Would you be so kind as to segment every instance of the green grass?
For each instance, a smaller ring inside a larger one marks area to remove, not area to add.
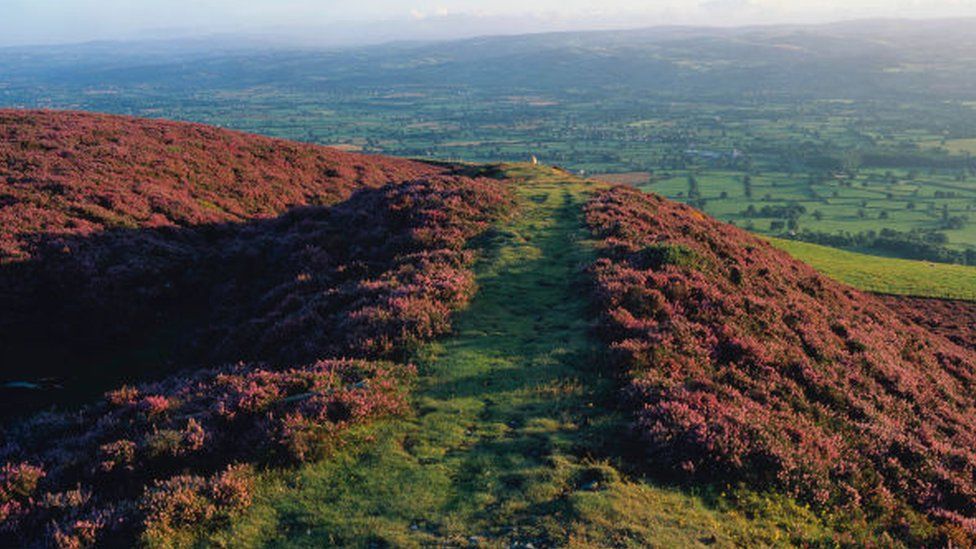
[[[425,348],[416,359],[422,375],[414,397],[416,416],[375,425],[359,432],[355,441],[327,460],[294,470],[263,473],[255,506],[207,543],[231,546],[455,546],[464,545],[509,546],[517,541],[540,546],[771,546],[821,542],[827,532],[815,514],[783,497],[741,491],[725,494],[718,488],[688,489],[653,483],[621,467],[627,418],[616,412],[617,384],[603,365],[599,345],[591,339],[579,267],[592,259],[581,224],[581,207],[591,186],[551,169],[509,166],[508,175],[519,180],[520,213],[482,240],[483,257],[476,269],[480,290],[468,309],[457,317],[455,336]]]
[[[834,279],[863,290],[891,294],[971,300],[976,300],[976,267],[934,263],[882,257],[851,252],[814,244],[773,238],[767,238],[772,244]]]

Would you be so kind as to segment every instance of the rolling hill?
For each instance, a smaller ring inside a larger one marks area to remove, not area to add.
[[[410,161],[345,153],[330,149],[232,132],[207,126],[73,112],[0,110],[0,181],[4,181],[0,202],[0,265],[33,257],[41,236],[86,236],[114,229],[181,227],[241,221],[277,215],[292,207],[332,204],[361,187],[372,187],[444,172],[439,168]]]
[[[0,545],[144,545],[155,546],[463,545],[520,547],[652,545],[787,546],[972,544],[976,434],[969,418],[976,409],[976,352],[942,336],[954,330],[936,317],[909,319],[877,298],[831,280],[756,237],[657,196],[587,180],[545,166],[432,164],[346,153],[195,125],[76,113],[0,112],[0,228],[5,252],[0,274],[3,377],[28,398],[0,424]]]

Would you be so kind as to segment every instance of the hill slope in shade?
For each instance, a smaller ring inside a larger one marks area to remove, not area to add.
[[[255,471],[319,460],[345,443],[347,434],[379,418],[408,411],[405,386],[417,371],[406,362],[415,347],[449,331],[452,311],[462,308],[475,291],[468,242],[488,229],[512,207],[507,183],[497,179],[434,172],[424,177],[359,190],[335,205],[299,208],[272,219],[184,228],[144,228],[72,238],[82,246],[70,254],[41,255],[5,266],[4,278],[36,291],[21,301],[36,309],[28,325],[12,323],[19,333],[62,349],[79,378],[113,371],[103,361],[82,362],[85,335],[101,339],[106,357],[126,350],[126,328],[147,323],[162,328],[190,320],[193,328],[167,344],[175,348],[200,347],[199,361],[174,361],[185,371],[178,375],[124,360],[110,391],[95,403],[75,409],[45,411],[25,420],[0,423],[0,546],[46,547],[129,546],[186,546],[181,540],[218,525],[250,506]],[[37,350],[29,346],[2,367],[28,375],[38,373]],[[169,300],[201,300],[203,308],[167,308]],[[131,387],[123,382],[148,377],[161,380]],[[205,368],[211,350],[220,355]],[[199,315],[191,320],[180,315],[188,310]],[[4,322],[11,318],[10,310],[0,309]],[[53,286],[56,299],[44,296]]]
[[[372,279],[408,263],[457,267],[458,260],[447,257],[415,257],[404,263],[397,258],[435,244],[433,227],[451,214],[480,216],[480,206],[495,213],[505,205],[498,182],[472,179],[447,168],[405,160],[353,154],[198,125],[69,112],[0,111],[0,357],[0,381],[33,381],[47,376],[75,389],[105,375],[104,389],[121,376],[132,381],[173,368],[250,358],[311,361],[320,358],[324,340],[334,347],[338,322],[384,291],[382,279],[361,287],[353,282]],[[465,225],[452,228],[445,243],[473,228]],[[464,286],[464,282],[442,277],[427,284]],[[449,200],[450,208],[428,217],[439,200]],[[311,335],[312,327],[328,334]]]
[[[202,125],[75,112],[0,110],[0,263],[29,258],[36,239],[43,234],[89,235],[106,229],[179,227],[235,221],[277,215],[294,206],[330,204],[349,195],[353,190],[443,173],[444,169],[412,161],[342,152],[333,149],[240,133]]]
[[[618,187],[600,194],[587,207],[587,221],[603,245],[602,258],[593,266],[597,301],[603,311],[603,336],[617,355],[617,366],[629,381],[627,393],[638,433],[646,447],[648,468],[668,464],[680,476],[728,481],[742,480],[761,487],[776,487],[821,508],[859,531],[858,520],[878,526],[877,535],[892,536],[913,545],[952,542],[967,546],[976,534],[976,424],[971,420],[976,410],[976,354],[901,318],[877,298],[836,283],[756,237],[706,217],[695,210],[630,188]]]

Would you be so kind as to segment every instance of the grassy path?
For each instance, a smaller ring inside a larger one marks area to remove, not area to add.
[[[329,460],[294,471],[267,474],[253,510],[210,541],[231,546],[372,546],[473,545],[519,547],[619,545],[773,544],[787,541],[787,530],[799,532],[804,539],[816,538],[818,530],[812,515],[787,503],[758,501],[751,521],[742,505],[730,506],[718,498],[700,498],[679,490],[629,480],[612,465],[626,423],[612,405],[617,393],[613,380],[601,374],[597,345],[590,339],[579,269],[592,255],[582,239],[581,208],[586,199],[586,183],[545,168],[511,167],[509,176],[525,179],[518,187],[521,209],[518,216],[484,239],[484,256],[477,268],[480,291],[468,309],[458,316],[455,336],[427,348],[417,360],[422,376],[415,397],[416,416],[371,427],[358,441]]]

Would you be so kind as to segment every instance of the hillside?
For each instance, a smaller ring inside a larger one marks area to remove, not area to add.
[[[87,236],[111,229],[182,227],[240,221],[277,215],[292,207],[329,204],[348,196],[353,190],[443,173],[441,168],[404,160],[347,153],[327,148],[238,133],[202,125],[73,112],[0,110],[0,264],[30,258],[43,237],[70,235]]]
[[[929,329],[935,333],[939,334],[960,345],[971,349],[976,350],[976,302],[905,296],[881,296],[882,300],[894,311],[901,316]]]
[[[912,21],[886,20],[827,25],[770,26],[749,28],[664,28],[486,37],[451,42],[405,43],[340,51],[310,48],[257,48],[245,41],[235,50],[233,37],[214,42],[97,44],[0,50],[0,105],[67,108],[189,120],[266,135],[384,154],[484,162],[522,162],[533,154],[543,162],[590,174],[610,174],[752,231],[908,259],[976,265],[975,162],[970,153],[976,140],[976,71],[970,20]]]
[[[259,140],[253,146],[266,149],[263,160],[250,168],[260,190],[304,202],[274,218],[261,218],[260,211],[241,209],[239,223],[202,224],[203,218],[186,215],[183,226],[109,227],[58,236],[70,250],[52,254],[42,246],[4,266],[5,306],[0,314],[13,333],[4,333],[4,376],[65,375],[87,380],[87,392],[76,390],[81,407],[65,401],[72,389],[54,391],[59,407],[21,419],[4,418],[0,461],[0,545],[73,547],[141,544],[171,546],[221,524],[251,506],[256,472],[316,461],[344,444],[350,432],[375,420],[408,412],[407,390],[417,371],[407,360],[418,346],[451,330],[451,315],[473,295],[472,256],[464,247],[513,207],[506,184],[496,179],[469,177],[413,163],[343,155],[310,147],[310,172],[268,171],[279,159],[276,143]],[[130,358],[144,344],[144,332],[167,329],[179,323],[178,338],[153,341],[172,359],[169,364],[141,363]],[[105,156],[84,148],[88,156],[76,156],[78,185],[104,174]],[[152,131],[152,122],[111,119],[86,126],[97,136],[120,124]],[[230,196],[228,204],[244,205],[234,197],[242,185],[213,179],[214,196]],[[141,148],[136,166],[152,165],[163,137]],[[4,403],[22,413],[44,394],[24,403],[5,396]],[[329,174],[339,160],[351,163],[347,179]],[[248,138],[207,129],[221,138],[248,146]],[[137,183],[115,182],[114,188],[129,197]],[[45,349],[71,362],[45,362]],[[156,190],[186,186],[172,177]],[[51,200],[52,216],[65,213],[60,202]],[[202,172],[197,186],[207,187],[211,172]],[[81,204],[89,203],[83,194],[65,193]],[[30,389],[36,384],[21,382],[7,388]],[[284,144],[280,153],[287,155],[297,147]],[[54,126],[74,136],[74,126]],[[191,134],[200,128],[172,125]],[[36,180],[29,169],[22,184]],[[336,204],[310,206],[313,199]]]
[[[910,544],[969,544],[974,534],[976,431],[970,417],[976,410],[976,354],[903,319],[875,297],[836,283],[752,235],[707,218],[695,210],[625,186],[602,192],[587,206],[587,222],[601,242],[601,258],[593,268],[596,300],[603,312],[601,333],[616,356],[615,369],[628,380],[627,397],[645,452],[645,467],[669,466],[678,477],[747,482],[755,486],[776,487],[834,517],[853,531],[872,529]]]
[[[0,349],[0,381],[61,386],[61,398],[90,398],[123,377],[132,381],[197,364],[255,358],[292,358],[316,359],[315,352],[299,352],[294,341],[273,352],[260,350],[286,322],[298,322],[298,311],[280,309],[292,292],[313,293],[314,278],[298,289],[293,278],[312,265],[329,273],[328,286],[385,272],[396,252],[407,252],[403,219],[394,211],[383,217],[389,192],[367,193],[331,212],[325,206],[346,201],[357,191],[411,183],[413,192],[398,198],[413,203],[437,189],[477,187],[472,180],[445,168],[406,160],[360,155],[191,124],[69,112],[1,111],[0,116]],[[23,406],[19,396],[47,401],[45,394],[30,390],[6,391],[2,408]],[[332,241],[327,255],[312,255],[316,239]],[[356,293],[349,289],[339,300],[354,308]],[[250,321],[264,325],[238,333]],[[245,354],[242,341],[252,348]]]
[[[924,302],[898,313],[879,298],[833,281],[756,237],[656,195],[579,178],[559,169],[525,165],[438,165],[350,154],[192,125],[77,113],[4,113],[0,219],[9,252],[0,268],[1,381],[13,381],[0,431],[0,545],[9,546],[461,546],[514,547],[692,545],[744,546],[969,545],[975,540],[976,352],[959,334],[970,313],[948,307],[926,317]]]

